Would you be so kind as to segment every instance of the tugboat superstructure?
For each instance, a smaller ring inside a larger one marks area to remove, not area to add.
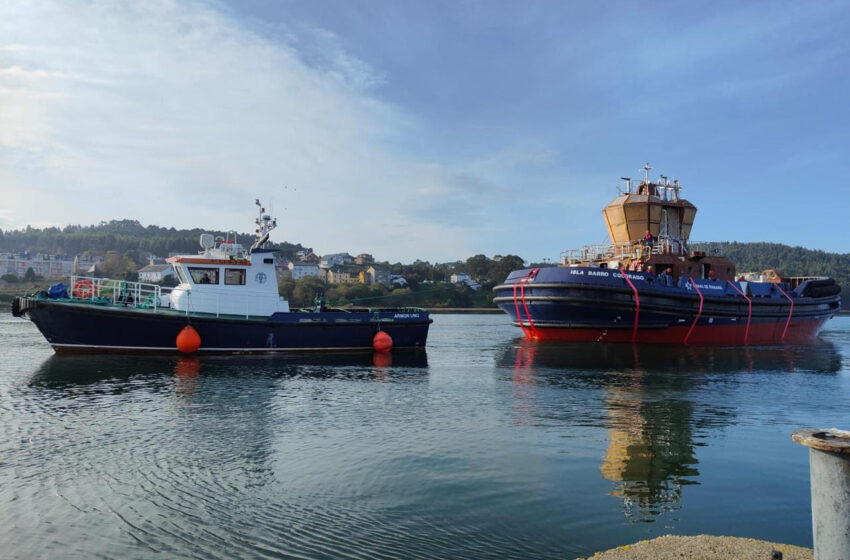
[[[640,342],[715,345],[779,344],[812,341],[823,323],[840,310],[839,287],[831,278],[813,277],[795,278],[786,283],[775,273],[768,282],[748,282],[737,276],[736,266],[722,254],[719,244],[692,243],[689,238],[698,208],[681,197],[682,186],[662,175],[658,182],[649,180],[650,164],[646,164],[644,180],[634,187],[630,178],[622,178],[626,186],[603,211],[611,243],[563,252],[561,267],[518,270],[511,273],[503,284],[495,287],[495,302],[521,327],[528,338],[592,342]]]

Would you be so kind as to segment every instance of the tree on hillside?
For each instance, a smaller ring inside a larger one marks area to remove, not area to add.
[[[293,292],[295,287],[296,281],[291,278],[287,276],[278,281],[278,291],[279,295],[283,297],[292,305],[293,297]]]
[[[487,276],[489,281],[493,283],[502,283],[512,271],[524,268],[524,262],[521,257],[514,255],[507,255],[502,257],[497,261],[493,261]]]
[[[128,257],[120,254],[115,251],[109,251],[102,262],[99,266],[101,274],[108,278],[116,278],[133,279],[134,276],[137,276],[137,265]]]
[[[487,278],[492,261],[489,258],[482,254],[478,254],[467,259],[466,264],[467,273],[475,280],[483,280]]]
[[[296,281],[295,286],[293,290],[292,303],[295,307],[312,307],[317,293],[324,292],[326,287],[324,282],[320,279],[316,277],[309,276]]]

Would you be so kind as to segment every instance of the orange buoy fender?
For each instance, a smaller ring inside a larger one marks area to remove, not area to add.
[[[194,353],[200,347],[201,341],[200,335],[198,333],[192,326],[188,325],[183,328],[177,336],[176,341],[176,345],[179,351],[186,354]]]
[[[380,352],[389,352],[392,347],[392,339],[390,335],[383,331],[378,331],[375,335],[373,339],[373,347],[375,351]]]

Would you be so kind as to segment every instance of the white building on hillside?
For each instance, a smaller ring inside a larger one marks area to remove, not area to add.
[[[295,280],[309,276],[318,277],[319,275],[319,268],[318,264],[307,262],[290,262],[288,266],[292,279]]]
[[[477,282],[472,279],[468,274],[462,273],[460,274],[452,274],[450,278],[451,283],[456,284],[462,284],[467,286],[476,291],[481,289],[481,285]]]
[[[150,264],[138,270],[139,277],[139,281],[145,283],[157,283],[162,281],[167,277],[175,277],[175,271],[171,264]]]
[[[36,275],[48,278],[59,278],[69,276],[74,273],[74,259],[62,256],[39,254],[27,254],[1,253],[0,258],[0,275],[13,274],[22,278],[30,267]],[[79,265],[81,270],[87,268],[95,261],[90,258],[80,260]]]
[[[322,256],[319,266],[326,269],[330,269],[335,267],[354,263],[354,257],[347,253],[338,253],[334,254],[330,254]]]

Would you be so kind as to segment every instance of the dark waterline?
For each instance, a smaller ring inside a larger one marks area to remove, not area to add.
[[[850,316],[828,322],[821,345],[809,347],[726,349],[530,344],[500,315],[435,315],[427,353],[394,354],[390,365],[368,354],[237,358],[56,357],[30,323],[0,315],[0,554],[5,558],[233,558],[535,558],[572,557],[662,534],[724,534],[811,546],[807,451],[789,440],[794,428],[850,426]]]

